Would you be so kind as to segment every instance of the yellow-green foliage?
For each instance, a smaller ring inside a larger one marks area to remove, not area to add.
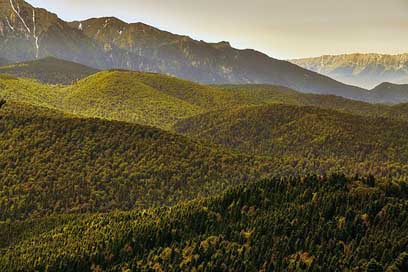
[[[311,160],[316,159],[325,160],[331,158],[339,164],[339,160],[373,163],[385,162],[401,164],[404,168],[408,161],[408,122],[404,120],[394,120],[381,117],[362,116],[314,107],[304,107],[278,104],[269,106],[249,107],[212,112],[181,121],[174,126],[177,132],[182,133],[226,146],[234,148],[240,151],[257,155],[303,157]]]
[[[373,105],[333,96],[325,96],[302,94],[283,87],[263,85],[233,86],[207,86],[159,74],[123,71],[103,71],[79,81],[67,87],[52,85],[44,85],[34,80],[18,78],[6,75],[0,76],[0,96],[16,101],[24,102],[56,109],[69,113],[87,117],[95,117],[141,124],[153,126],[169,130],[179,120],[207,112],[238,107],[277,104],[282,103],[296,105],[308,105],[334,109],[359,115],[384,116],[404,119],[408,118],[408,112],[407,107],[378,105]]]
[[[34,80],[21,78],[18,78],[14,76],[5,74],[0,74],[0,97],[5,99],[19,102],[23,102],[31,104],[40,106],[55,107],[61,107],[63,95],[60,88],[55,86],[51,86],[42,84]]]
[[[204,110],[198,106],[151,87],[139,80],[135,73],[122,71],[105,71],[89,77],[63,90],[66,95],[63,101],[64,110],[77,114],[89,117],[96,117],[108,119],[124,121],[169,129],[178,120],[204,112]]]
[[[8,102],[0,110],[0,169],[7,169],[0,172],[0,221],[10,218],[20,218],[58,213],[79,213],[116,210],[127,210],[138,207],[147,207],[165,204],[172,204],[178,201],[216,192],[231,185],[242,183],[262,177],[275,164],[244,155],[229,153],[221,148],[191,140],[185,137],[149,127],[121,122],[96,119],[74,118],[57,111]]]

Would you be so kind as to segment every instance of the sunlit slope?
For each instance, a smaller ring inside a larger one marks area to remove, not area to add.
[[[160,74],[113,70],[99,72],[68,86],[42,84],[34,80],[19,78],[9,75],[0,75],[0,96],[15,101],[50,107],[72,114],[80,116],[101,118],[153,126],[170,130],[177,121],[208,112],[247,106],[261,106],[279,104],[286,104],[302,106],[317,106],[365,116],[381,116],[402,119],[408,119],[408,111],[405,107],[369,104],[334,96],[303,94],[284,87],[269,85],[252,85],[210,86],[195,83]]]
[[[51,107],[62,107],[62,101],[64,94],[60,88],[42,84],[34,80],[15,77],[14,75],[0,74],[0,98],[13,101],[22,102],[34,105],[44,106]]]
[[[132,72],[118,71],[105,71],[80,81],[64,90],[67,95],[64,99],[64,110],[85,116],[92,117],[96,117],[129,122],[165,128],[169,128],[176,120],[191,116],[204,111],[201,107],[165,93],[141,82]]]

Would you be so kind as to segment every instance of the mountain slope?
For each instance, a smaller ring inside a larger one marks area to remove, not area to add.
[[[393,106],[380,104],[372,104],[364,102],[347,99],[339,96],[329,95],[306,94],[298,92],[288,88],[272,85],[247,85],[222,85],[218,86],[227,94],[232,96],[229,103],[229,108],[240,106],[261,106],[277,104],[284,104],[302,106],[312,106],[340,111],[364,116],[385,117],[396,119],[408,119],[408,108],[402,107],[398,105]],[[377,95],[374,90],[370,96]],[[375,99],[383,99],[381,95]],[[391,99],[390,96],[385,99]],[[379,95],[382,92],[378,91]]]
[[[199,199],[170,208],[139,210],[123,213],[98,214],[75,217],[71,216],[47,218],[22,222],[0,224],[0,237],[4,244],[0,249],[0,269],[6,271],[120,271],[339,271],[391,271],[402,272],[408,269],[408,255],[406,243],[408,218],[407,184],[378,183],[373,179],[349,179],[339,175],[328,177],[315,177],[265,180],[236,188],[209,199]]]
[[[188,37],[177,35],[162,31],[142,23],[128,24],[115,18],[109,17],[105,18],[97,18],[84,21],[71,23],[71,25],[102,44],[106,52],[114,57],[126,51],[125,59],[119,59],[118,67],[135,70],[145,70],[174,75],[182,78],[205,83],[267,83],[290,87],[302,91],[318,93],[340,94],[349,98],[364,99],[365,92],[361,89],[345,85],[320,75],[300,68],[287,62],[274,59],[254,50],[239,50],[231,47],[229,43],[225,42],[214,44],[206,43],[202,41],[196,41]]]
[[[49,214],[99,212],[115,210],[129,210],[134,208],[173,204],[180,200],[208,195],[235,184],[241,184],[268,175],[273,163],[243,155],[233,154],[222,149],[154,128],[132,124],[95,119],[80,119],[47,108],[35,107],[19,103],[8,102],[0,110],[0,167],[8,171],[0,171],[0,220],[14,219],[43,216]]]
[[[352,54],[348,55],[325,56],[314,58],[309,58],[294,60],[290,61],[305,68],[328,76],[345,83],[362,87],[362,88],[371,89],[384,82],[390,82],[400,84],[408,84],[408,54],[394,55],[368,54]]]
[[[50,84],[70,84],[80,79],[88,76],[97,72],[98,70],[79,64],[50,57],[48,57],[43,59],[31,61],[9,65],[0,67],[0,73],[5,73],[21,77],[36,79],[43,83]]]
[[[165,128],[170,128],[177,120],[195,115],[205,111],[200,107],[151,87],[139,80],[135,73],[122,71],[105,71],[84,79],[69,87],[64,90],[65,96],[63,101],[63,105],[64,110],[85,116],[125,121]]]
[[[285,61],[276,60],[254,50],[240,50],[233,48],[226,42],[213,44],[194,40],[188,37],[168,33],[140,23],[134,24],[128,24],[114,18],[104,18],[92,19],[81,22],[68,23],[61,20],[55,15],[41,9],[36,9],[21,0],[0,0],[1,12],[1,23],[3,34],[0,38],[0,55],[13,61],[25,61],[50,55],[62,59],[78,62],[85,65],[100,68],[117,68],[146,71],[150,71],[174,75],[182,78],[205,83],[265,83],[286,86],[304,92],[334,94],[354,99],[366,100],[366,90],[342,84],[329,78],[304,69]]]
[[[10,64],[10,61],[4,58],[0,58],[0,66],[2,66]]]
[[[353,115],[315,107],[303,107],[284,105],[274,105],[272,106],[254,107],[212,112],[181,121],[176,124],[175,130],[183,134],[200,138],[226,146],[235,148],[241,151],[254,154],[261,154],[269,156],[287,156],[302,157],[311,159],[318,158],[324,160],[329,158],[371,162],[377,162],[394,161],[404,164],[408,163],[408,140],[405,136],[408,132],[408,121],[393,121],[383,118],[376,118]]]
[[[68,60],[95,67],[103,66],[109,62],[109,58],[105,55],[103,49],[94,41],[85,36],[82,32],[72,28],[65,22],[60,19],[55,15],[43,9],[35,8],[23,0],[0,0],[0,56],[1,56],[13,62],[19,62],[53,56],[62,59]]]
[[[300,93],[284,87],[268,85],[208,86],[160,74],[111,70],[97,73],[68,86],[52,86],[39,83],[34,80],[19,78],[9,75],[0,75],[0,96],[10,100],[48,107],[81,116],[102,118],[159,127],[170,131],[174,124],[179,120],[207,112],[246,106],[260,106],[280,103],[304,106],[317,106],[365,116],[382,116],[397,119],[408,120],[408,109],[402,107],[382,105],[375,105],[334,96],[326,96]]]
[[[401,85],[389,83],[386,82],[379,85],[373,89],[372,90],[373,95],[375,95],[375,99],[379,100],[388,101],[391,103],[395,103],[408,102],[408,84],[399,84]]]

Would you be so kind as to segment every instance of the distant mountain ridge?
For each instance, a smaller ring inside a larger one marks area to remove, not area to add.
[[[387,82],[385,82],[372,89],[371,92],[373,93],[374,97],[375,100],[379,100],[388,101],[391,103],[398,103],[402,101],[406,101],[406,100],[408,96],[408,84],[395,84]]]
[[[363,89],[346,85],[326,77],[299,67],[286,61],[277,60],[254,50],[239,50],[232,47],[228,42],[214,43],[208,43],[194,40],[186,36],[172,34],[141,23],[129,24],[112,17],[91,19],[80,22],[66,22],[46,10],[33,7],[22,0],[0,0],[0,56],[15,62],[31,60],[51,56],[80,63],[89,66],[101,69],[108,69],[115,68],[156,72],[171,75],[190,80],[203,83],[232,83],[236,84],[249,83],[262,83],[279,85],[289,87],[303,92],[338,95],[349,98],[367,101],[367,91]]]
[[[291,60],[291,62],[309,70],[314,71],[351,85],[355,85],[367,89],[371,89],[384,82],[391,82],[397,84],[408,84],[408,53],[404,54],[395,55],[377,54],[356,54],[334,55],[329,55],[313,58],[308,58]]]
[[[4,58],[0,58],[0,66],[2,66],[6,65],[10,63],[10,61]]]

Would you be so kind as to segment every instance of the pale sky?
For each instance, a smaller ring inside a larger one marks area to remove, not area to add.
[[[273,57],[284,59],[346,53],[385,53],[389,54],[408,53],[408,0],[253,0],[249,1],[239,0],[54,0],[28,0],[33,6],[45,8],[55,13],[61,18],[68,21],[84,19],[93,17],[114,16],[128,22],[142,22],[173,33],[191,36],[192,38],[209,42],[228,41],[236,48],[252,48],[263,52]]]

